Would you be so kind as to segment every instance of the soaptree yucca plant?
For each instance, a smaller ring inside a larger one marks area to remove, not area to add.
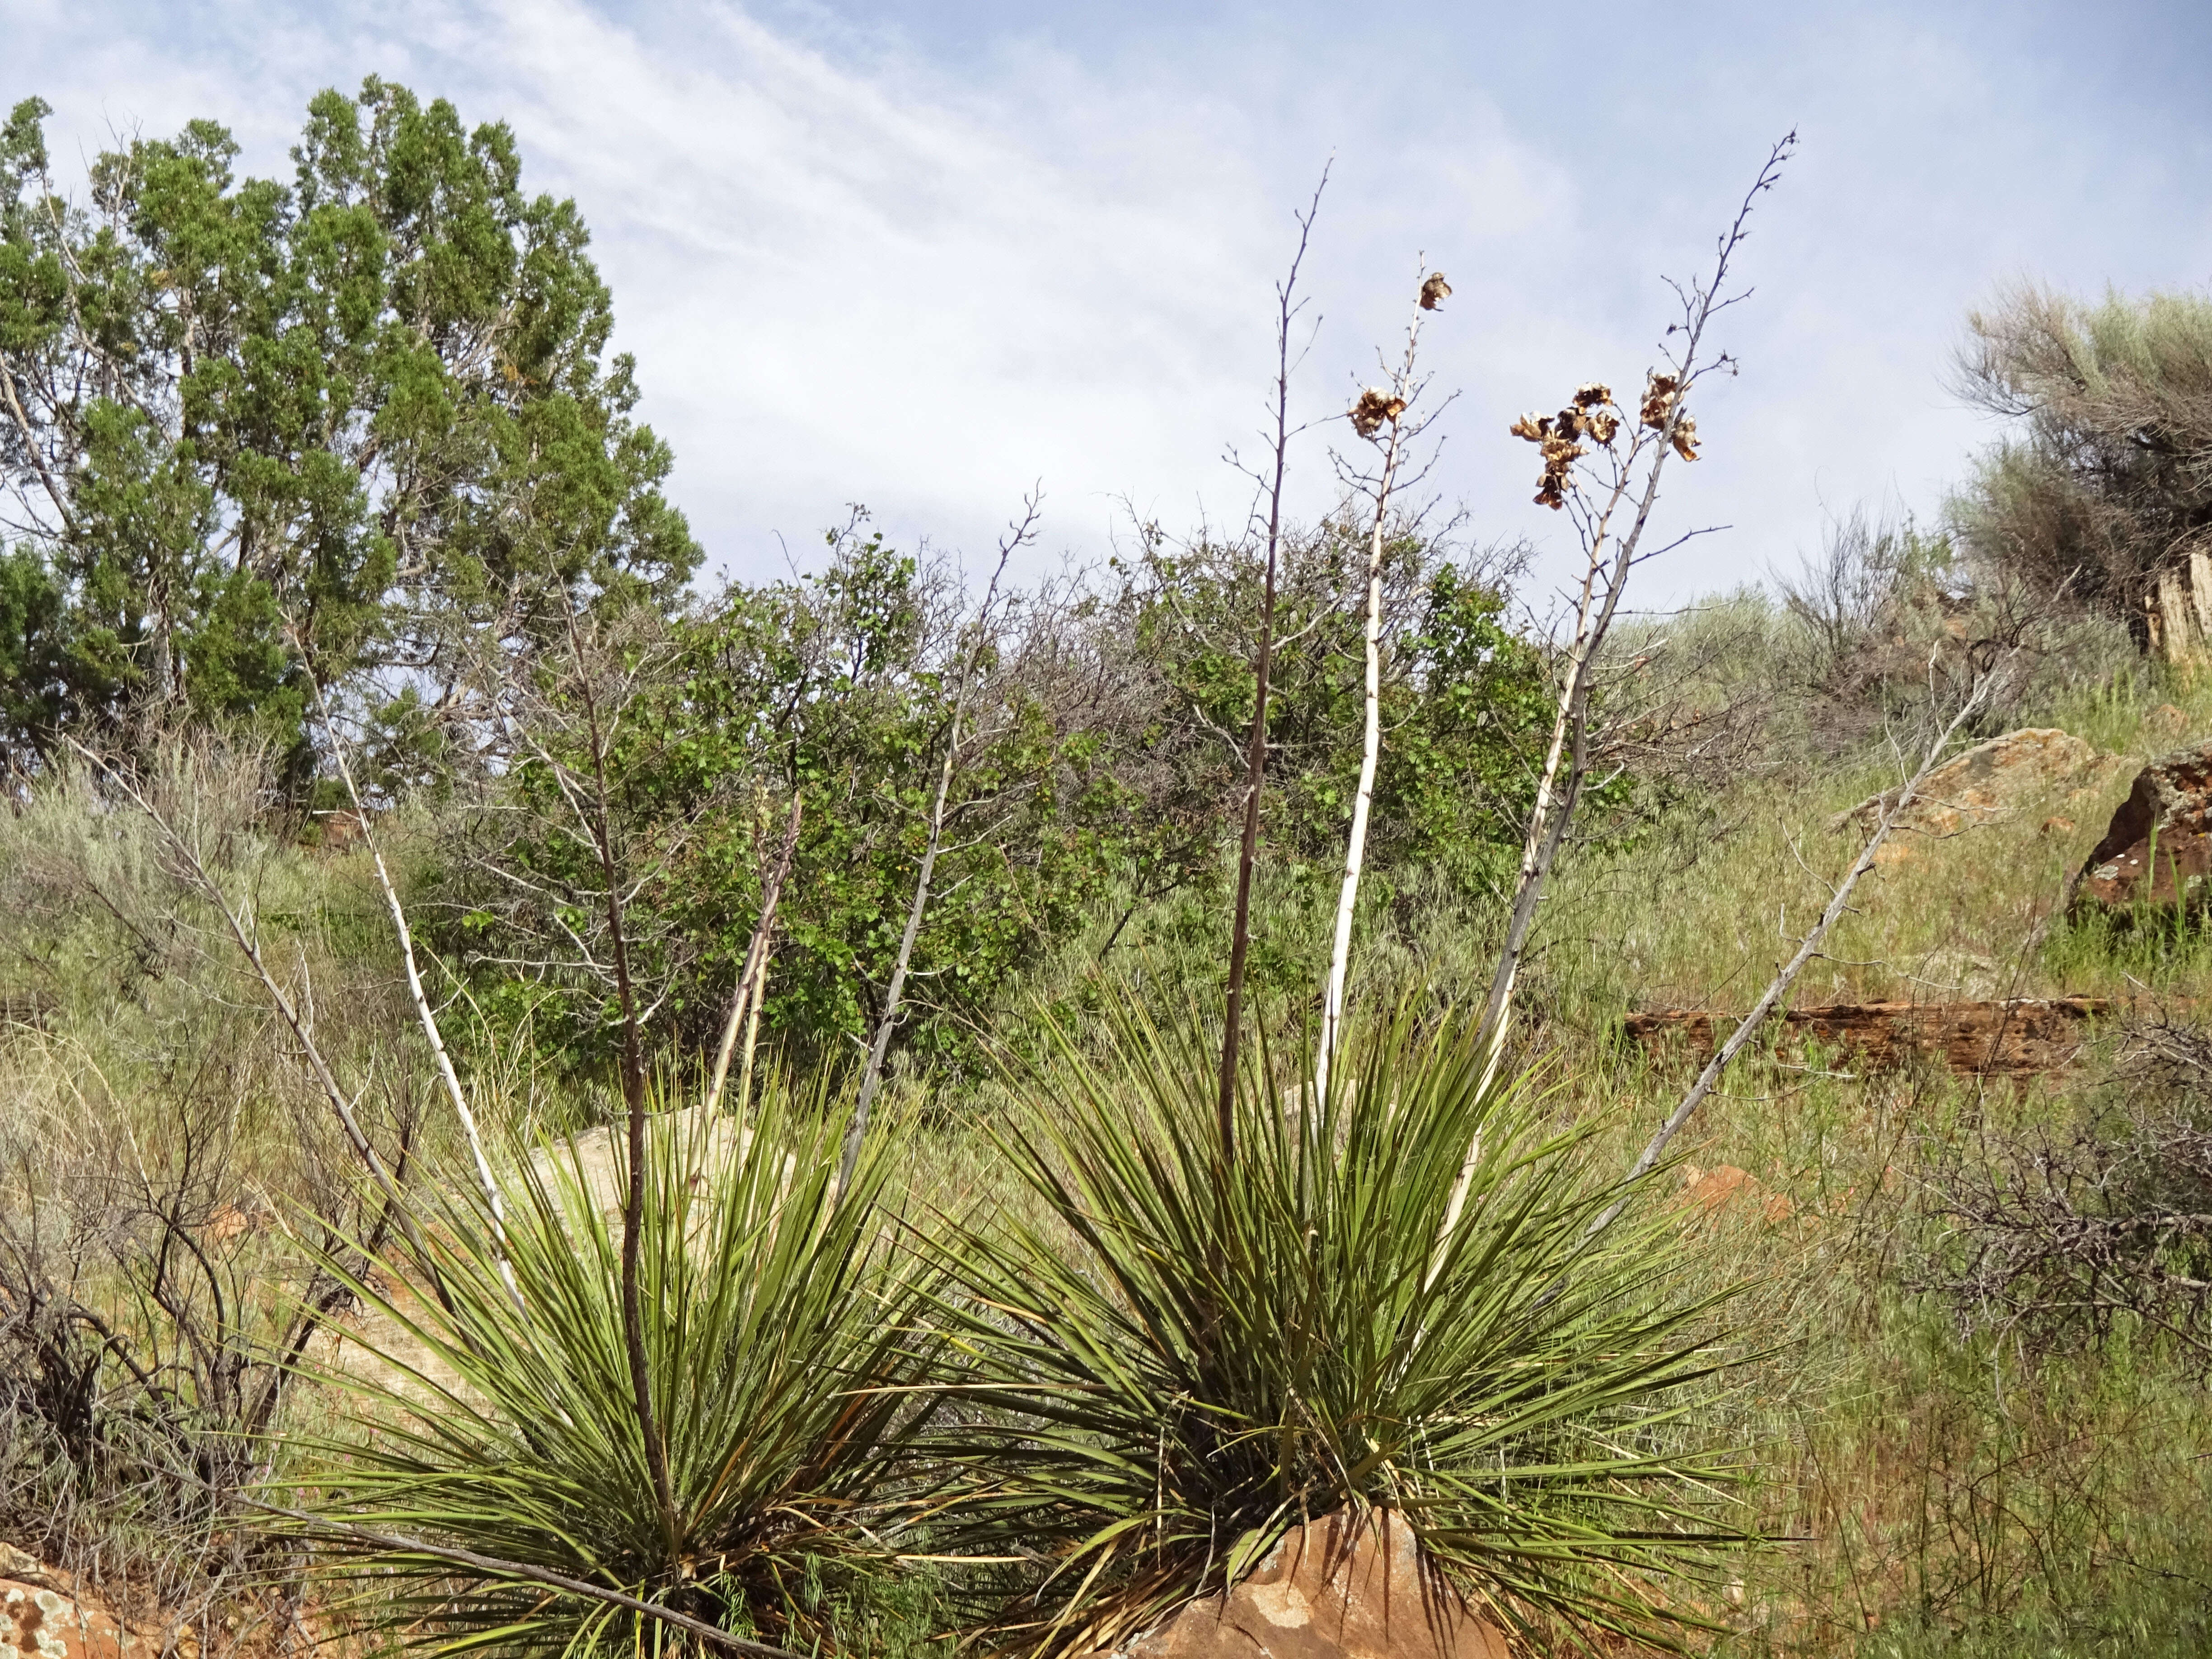
[[[892,1541],[923,1493],[901,1457],[927,1399],[913,1389],[930,1365],[920,1314],[933,1299],[929,1276],[877,1205],[884,1162],[872,1146],[841,1196],[834,1104],[773,1078],[749,1125],[700,1112],[653,1113],[647,1137],[639,1246],[641,1328],[670,1499],[647,1457],[625,1346],[619,1195],[629,1184],[620,1138],[588,1154],[574,1143],[542,1149],[503,1178],[504,1219],[480,1198],[434,1202],[422,1224],[443,1298],[420,1297],[367,1275],[353,1286],[369,1312],[366,1352],[331,1374],[350,1394],[354,1432],[326,1443],[304,1530],[334,1558],[356,1617],[415,1645],[532,1654],[835,1646],[837,1611],[891,1565]]]
[[[1387,1507],[1408,1521],[1431,1564],[1505,1626],[1663,1633],[1660,1578],[1696,1567],[1729,1533],[1713,1523],[1730,1460],[1699,1446],[1697,1419],[1719,1392],[1711,1294],[1686,1291],[1678,1218],[1657,1215],[1592,1228],[1629,1189],[1595,1169],[1589,1127],[1555,1131],[1527,1079],[1485,1083],[1486,1047],[1475,1018],[1420,1026],[1409,1011],[1348,1030],[1324,1094],[1263,1033],[1240,1066],[1234,1161],[1222,1158],[1212,1031],[1197,1019],[1166,1028],[1123,1005],[1104,1043],[1066,1044],[1034,1074],[1035,1116],[1001,1140],[1004,1155],[1041,1201],[1031,1219],[956,1235],[948,1261],[965,1282],[962,1340],[975,1368],[966,1386],[981,1419],[957,1431],[969,1488],[957,1509],[958,1547],[986,1557],[1028,1554],[1038,1574],[992,1621],[1005,1646],[1045,1655],[1107,1648],[1192,1599],[1235,1583],[1291,1527],[1345,1508]]]

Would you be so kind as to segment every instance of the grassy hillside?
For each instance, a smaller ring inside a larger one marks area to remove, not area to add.
[[[2147,1089],[2112,1030],[2074,1073],[1997,1086],[1931,1072],[1863,1075],[1845,1055],[1813,1065],[1744,1062],[1674,1148],[1656,1208],[1686,1249],[1670,1297],[1735,1291],[1713,1333],[1733,1360],[1701,1411],[1702,1434],[1741,1455],[1747,1478],[1728,1512],[1766,1541],[1728,1553],[1724,1571],[1667,1593],[1711,1627],[1686,1639],[1713,1654],[2191,1654],[2207,1641],[2203,1516],[2212,1512],[2212,1414],[2193,1349],[2136,1321],[2050,1342],[1988,1321],[1940,1288],[1960,1245],[1960,1171],[2011,1170],[2019,1135],[2081,1125]],[[172,857],[86,787],[40,787],[4,823],[14,970],[36,1018],[9,1028],[5,1100],[11,1314],[46,1275],[193,1377],[189,1331],[205,1336],[218,1280],[235,1298],[225,1317],[273,1332],[303,1282],[294,1248],[319,1222],[358,1228],[366,1214],[310,1081],[210,909],[182,890]],[[1601,1160],[1625,1164],[1685,1079],[1618,1044],[1614,1022],[1638,1006],[1741,1006],[1856,843],[1829,822],[1887,780],[1876,757],[1815,776],[1781,765],[1675,803],[1631,838],[1593,847],[1563,867],[1540,939],[1528,1047],[1553,1121],[1595,1126]],[[1798,1000],[2088,993],[2136,997],[2146,1015],[2204,991],[2203,936],[2193,930],[2036,929],[2143,757],[2212,730],[2212,684],[2129,678],[2063,690],[2021,721],[2063,726],[2112,757],[2081,798],[1910,851],[1869,880]],[[459,1182],[458,1146],[404,1007],[362,854],[312,852],[262,819],[239,775],[213,765],[165,781],[280,949],[283,979],[312,1004],[326,1043],[364,1084],[363,1112]],[[146,1423],[117,1419],[80,1443],[36,1388],[12,1395],[0,1510],[12,1540],[93,1577],[120,1599],[196,1616],[219,1647],[226,1618],[295,1620],[313,1604],[268,1599],[266,1550],[172,1484],[143,1479]],[[1022,1215],[1054,1226],[989,1139],[1018,1121],[1023,1087],[910,1074],[902,1085],[887,1176],[903,1214]],[[1450,889],[1412,882],[1379,906],[1361,964],[1364,999],[1461,994],[1485,972],[1489,919]],[[506,1146],[604,1119],[611,1097],[514,1050],[502,1066],[489,1029],[469,1047],[474,1087]],[[1160,1008],[1206,994],[1218,922],[1185,900],[1125,922],[1106,971]],[[1005,997],[1001,1024],[1020,1046],[1048,1016],[1081,1023],[1106,994],[1089,964],[1120,915],[1103,906],[1091,932]],[[1276,985],[1272,1023],[1289,1032],[1316,908],[1311,884],[1277,872],[1264,891],[1259,935]],[[935,1568],[867,1591],[848,1614],[882,1652],[927,1648],[951,1583]],[[216,1262],[205,1285],[149,1279],[146,1218],[169,1203]],[[279,1469],[341,1402],[313,1386],[291,1395],[272,1451]],[[179,1391],[201,1432],[220,1414],[204,1376]],[[45,1328],[19,1316],[9,1338],[29,1358]]]

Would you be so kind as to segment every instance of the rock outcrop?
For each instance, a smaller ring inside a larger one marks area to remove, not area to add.
[[[163,1644],[128,1632],[110,1614],[78,1601],[46,1584],[41,1573],[41,1583],[0,1579],[0,1659],[155,1659]]]
[[[3,1541],[0,1541],[0,1581],[14,1582],[40,1589],[54,1589],[58,1587],[48,1570],[39,1558]]]
[[[2212,893],[2205,880],[2212,872],[2212,741],[2165,755],[2145,766],[2075,879],[2075,904],[2118,909],[2140,904],[2201,906]]]
[[[1505,1637],[1424,1564],[1413,1532],[1403,1518],[1378,1509],[1362,1519],[1344,1510],[1291,1530],[1248,1577],[1227,1592],[1192,1601],[1158,1626],[1114,1650],[1122,1659],[1509,1659]]]
[[[2005,819],[2085,782],[2099,759],[2091,744],[2057,728],[2027,728],[1992,738],[1966,751],[1932,772],[1893,824],[1892,839],[1883,848],[1884,862],[1910,855],[1912,837],[1945,838]],[[1831,824],[1832,830],[1851,825],[1869,833],[1898,799],[1902,787],[1874,796],[1840,815]]]
[[[1709,1170],[1686,1164],[1680,1172],[1678,1203],[1708,1218],[1716,1218],[1735,1207],[1747,1212],[1753,1206],[1768,1225],[1778,1225],[1791,1218],[1796,1207],[1788,1195],[1770,1190],[1754,1176],[1737,1165],[1720,1164]]]
[[[2059,1070],[2072,1063],[2088,1036],[2091,1022],[2119,1006],[2112,999],[2073,997],[1919,1003],[1899,1000],[1794,1008],[1773,1018],[1771,1032],[1778,1053],[1796,1059],[1812,1048],[1877,1069],[1921,1060],[1933,1060],[1967,1075],[2033,1074]],[[1675,1054],[1702,1062],[1733,1032],[1741,1016],[1701,1009],[1668,1009],[1632,1013],[1623,1020],[1625,1035],[1656,1055]]]

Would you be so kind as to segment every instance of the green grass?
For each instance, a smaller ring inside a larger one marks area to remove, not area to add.
[[[1647,1224],[1668,1254],[1656,1302],[1677,1310],[1739,1285],[1725,1322],[1690,1328],[1730,1382],[1701,1395],[1697,1445],[1746,1449],[1738,1522],[1773,1541],[1721,1554],[1710,1579],[1644,1582],[1675,1612],[1721,1627],[1705,1646],[1727,1659],[1892,1659],[2012,1654],[2165,1659],[2205,1651],[2212,1521],[2212,1407],[2201,1378],[2152,1341],[2033,1356],[1990,1335],[1963,1336],[1948,1308],[1901,1287],[1940,1238],[1920,1182],[1951,1137],[2078,1112],[2103,1060],[2093,1052],[2080,1075],[2017,1094],[1929,1074],[1866,1075],[1843,1056],[1814,1071],[1747,1062],[1674,1147],[1686,1167],[1741,1169],[1757,1183],[1708,1215],[1656,1182]],[[1376,1489],[1328,1474],[1359,1464],[1351,1432],[1358,1391],[1315,1354],[1255,1328],[1279,1369],[1216,1390],[1255,1424],[1246,1462],[1179,1488],[1170,1506],[1113,1480],[1097,1449],[1127,1441],[1189,1356],[1127,1323],[1160,1259],[1128,1248],[1175,1219],[1145,1206],[1164,1177],[1197,1194],[1195,1067],[1086,1093],[1052,1048],[1054,1019],[1086,1063],[1112,1057],[1116,985],[1163,1007],[1204,1000],[1221,971],[1218,908],[1198,894],[1138,915],[1097,979],[1091,970],[1119,911],[1010,991],[997,1029],[1055,1080],[1048,1096],[1010,1080],[901,1083],[902,1127],[879,1143],[885,1204],[924,1226],[939,1213],[975,1215],[974,1273],[1079,1304],[1090,1358],[1133,1366],[1136,1391],[1086,1419],[1044,1493],[1039,1462],[1006,1486],[1007,1505],[1071,1565],[1039,1604],[1067,1632],[1146,1606],[1134,1553],[1119,1554],[1081,1597],[1073,1594],[1116,1518],[1237,1513],[1236,1538],[1281,1523],[1285,1482],[1315,1503]],[[88,1194],[133,1158],[173,1170],[185,1127],[216,1117],[234,1133],[220,1195],[292,1202],[343,1165],[312,1090],[204,924],[128,836],[106,840],[83,804],[57,799],[0,825],[0,883],[14,976],[52,988],[51,1029],[9,1038],[0,1128],[40,1156],[0,1177],[14,1206],[32,1176]],[[1560,1213],[1601,1187],[1670,1107],[1681,1076],[1613,1046],[1614,1022],[1633,1006],[1747,1006],[1854,849],[1826,821],[1888,780],[1873,767],[1830,777],[1768,774],[1668,813],[1630,846],[1571,860],[1548,903],[1530,974],[1529,1051],[1550,1091],[1517,1122],[1580,1176],[1547,1189]],[[2134,775],[2123,761],[2082,799],[1923,848],[1871,878],[1797,1000],[2075,993],[2181,1000],[2212,991],[2212,935],[2169,917],[2035,929]],[[288,942],[288,972],[315,986],[325,1029],[387,1127],[413,1109],[433,1151],[450,1134],[422,1081],[356,865],[240,836],[235,856]],[[1337,1352],[1387,1354],[1402,1330],[1407,1238],[1364,1234],[1398,1278],[1303,1304],[1270,1304],[1251,1285],[1286,1282],[1297,1219],[1357,1195],[1302,1182],[1353,1124],[1264,1110],[1246,1101],[1251,1162],[1237,1208],[1188,1212],[1177,1249],[1188,1266],[1220,1239],[1222,1305],[1329,1333]],[[1039,1580],[915,1562],[885,1570],[846,1541],[787,1549],[772,1595],[730,1594],[758,1630],[807,1631],[836,1650],[900,1656],[949,1651],[943,1633]],[[1358,974],[1366,1006],[1438,1006],[1475,992],[1488,972],[1491,920],[1443,882],[1409,878],[1364,914]],[[2212,682],[2136,675],[2055,692],[2021,721],[2063,726],[2106,753],[2140,758],[2212,730]],[[1260,891],[1261,960],[1291,1028],[1318,976],[1321,909],[1313,884],[1271,871]],[[604,1119],[605,1097],[491,1050],[471,1053],[484,1093],[510,1127],[559,1131]],[[520,1400],[445,1427],[483,1472],[533,1406]],[[65,1528],[89,1548],[154,1547],[143,1522],[85,1499]],[[337,1394],[300,1395],[277,1472],[296,1480]],[[1000,1403],[1030,1426],[1000,1449],[1036,1447],[1037,1354],[999,1380]],[[562,1264],[543,1234],[544,1271],[582,1310],[580,1273],[605,1276],[604,1243]],[[362,1433],[404,1461],[410,1407],[368,1402]],[[412,1618],[434,1568],[356,1582]],[[1291,1419],[1281,1408],[1283,1382],[1354,1405]],[[392,1498],[386,1509],[457,1531],[474,1526],[459,1486],[444,1521]],[[112,1301],[125,1289],[88,1253],[83,1287]],[[1352,1284],[1350,1260],[1315,1262],[1309,1287]],[[495,1328],[501,1304],[479,1272],[477,1313]],[[1155,1583],[1159,1595],[1203,1580],[1188,1576],[1187,1558]],[[655,1570],[641,1550],[615,1571],[644,1585]],[[1334,1302],[1357,1303],[1372,1321],[1329,1324]],[[1150,1164],[1116,1132],[1146,1122]],[[1470,1583],[1499,1568],[1468,1547]]]
[[[1759,1199],[1738,1197],[1705,1222],[1714,1264],[1756,1278],[1738,1321],[1790,1338],[1735,1393],[1739,1432],[1761,1457],[1748,1498],[1759,1530],[1784,1542],[1744,1558],[1738,1595],[1712,1607],[1729,1632],[1712,1650],[1718,1656],[2084,1655],[2122,1650],[2174,1658],[2201,1651],[2212,1460],[2212,1401],[2181,1358],[2149,1341],[2036,1357],[1994,1335],[1963,1336],[1947,1307],[1898,1288],[1919,1256],[1941,1244],[1919,1180],[1939,1142],[2076,1109],[2065,1088],[1984,1091],[1940,1074],[1853,1079],[1749,1067],[1693,1129],[1683,1154],[1693,1165],[1741,1167],[1791,1209],[1776,1219]],[[1653,1115],[1664,1108],[1662,1078],[1620,1075]]]

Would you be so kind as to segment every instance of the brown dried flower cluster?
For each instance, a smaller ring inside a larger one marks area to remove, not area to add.
[[[1424,282],[1419,291],[1419,307],[1425,311],[1433,311],[1438,308],[1443,300],[1449,295],[1453,291],[1442,272],[1432,272]]]
[[[1601,383],[1588,383],[1577,389],[1569,404],[1554,416],[1523,415],[1510,429],[1512,434],[1540,445],[1544,466],[1534,501],[1558,510],[1565,507],[1565,490],[1572,463],[1589,451],[1585,438],[1601,447],[1611,445],[1619,431],[1621,418],[1608,387]]]
[[[1643,427],[1655,431],[1665,432],[1670,416],[1675,418],[1671,441],[1673,447],[1686,462],[1698,459],[1694,419],[1686,412],[1675,415],[1683,391],[1675,375],[1655,373],[1650,374],[1638,418]]]
[[[1406,398],[1374,388],[1365,388],[1349,412],[1349,417],[1357,433],[1363,438],[1370,438],[1387,422],[1395,422],[1407,407]]]
[[[1586,383],[1576,390],[1571,405],[1580,431],[1601,446],[1610,446],[1618,432],[1620,417],[1609,387],[1602,383]],[[1562,411],[1563,424],[1568,411]]]

